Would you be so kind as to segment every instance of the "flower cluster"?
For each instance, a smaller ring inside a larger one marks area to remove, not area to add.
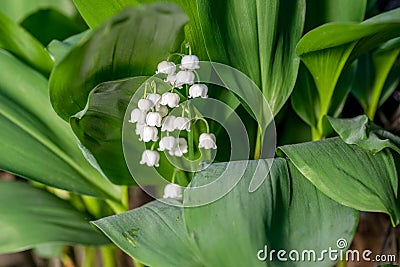
[[[151,93],[147,93],[148,84],[146,84],[144,96],[137,102],[137,108],[132,110],[129,122],[136,125],[136,133],[139,137],[139,140],[146,143],[153,142],[151,149],[146,149],[142,154],[140,164],[144,164],[150,167],[159,167],[160,155],[158,151],[163,151],[172,156],[181,157],[188,152],[188,144],[186,139],[180,136],[176,137],[169,135],[175,131],[185,131],[189,133],[191,130],[191,125],[190,118],[184,116],[186,107],[182,107],[183,111],[181,116],[175,116],[170,114],[170,110],[179,107],[184,94],[179,94],[179,89],[186,88],[187,98],[208,98],[208,88],[206,84],[195,84],[195,73],[200,67],[198,56],[192,55],[183,55],[181,61],[178,72],[175,63],[168,61],[163,61],[158,64],[156,74],[166,75],[164,82],[171,86],[171,90],[162,94],[158,94],[155,81],[151,83]],[[199,140],[199,148],[206,149],[217,149],[216,140],[214,134],[206,133],[201,133]],[[179,198],[180,188],[172,184],[166,188],[164,198]],[[167,134],[161,138],[158,137],[160,132]],[[158,141],[158,147],[156,151],[155,147]]]

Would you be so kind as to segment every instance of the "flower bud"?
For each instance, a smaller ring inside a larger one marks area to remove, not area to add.
[[[129,121],[131,123],[137,123],[141,124],[145,123],[146,117],[146,113],[142,111],[139,109],[133,109],[131,113],[131,117]]]
[[[163,105],[167,105],[171,108],[177,107],[179,105],[180,99],[179,95],[175,93],[167,92],[162,95],[162,96],[160,104]]]
[[[167,116],[163,119],[162,124],[161,131],[163,132],[167,131],[168,132],[173,132],[175,130],[174,123],[176,117],[174,116]]]
[[[161,127],[161,125],[162,117],[160,113],[156,112],[149,112],[146,117],[146,123],[148,126],[152,126]]]
[[[158,131],[156,127],[150,126],[144,126],[143,131],[141,137],[141,139],[145,142],[153,141],[154,142],[158,140]]]
[[[173,149],[170,150],[169,153],[172,156],[182,157],[183,155],[184,154],[188,152],[188,146],[187,142],[185,138],[176,138],[176,144]]]
[[[208,97],[207,92],[208,94],[208,89],[207,85],[203,84],[193,84],[189,89],[189,98],[198,98],[196,97],[206,98]]]
[[[138,123],[137,122],[135,131],[138,136],[139,134],[139,141],[142,141],[143,130],[146,125],[147,124],[142,123],[144,124],[140,123]]]
[[[174,121],[174,126],[175,130],[185,130],[189,132],[190,132],[190,120],[188,118],[184,117],[176,117]]]
[[[176,80],[175,85],[177,88],[183,88],[181,87],[185,84],[192,85],[194,84],[195,77],[195,75],[193,72],[189,71],[179,71],[176,76]]]
[[[158,73],[171,75],[175,73],[176,69],[176,65],[173,62],[163,61],[158,64],[156,73],[158,74]]]
[[[177,144],[177,141],[175,137],[171,136],[166,136],[162,137],[159,143],[159,149],[157,150],[161,151],[170,150],[174,149]]]
[[[156,107],[160,105],[161,95],[156,93],[151,93],[153,94],[150,94],[145,98],[149,100],[153,103],[152,109],[154,107]]]
[[[142,153],[142,157],[140,163],[141,165],[145,164],[150,167],[156,166],[154,167],[159,167],[159,163],[160,157],[159,153],[156,151],[150,150],[146,150]]]
[[[211,133],[212,134],[202,133],[199,138],[199,148],[210,149],[215,149],[217,148],[216,144],[216,140],[215,135]]]
[[[176,80],[176,74],[170,74],[172,75],[168,75],[166,79],[164,79],[164,82],[171,84],[173,86],[175,86]]]
[[[165,117],[168,113],[169,112],[167,106],[162,105],[158,105],[160,106],[156,107],[156,111],[161,114],[162,117]]]
[[[141,111],[147,113],[152,107],[153,109],[154,104],[151,100],[145,99],[140,99],[138,102],[138,106]]]
[[[182,199],[182,189],[179,185],[173,184],[168,184],[164,189],[164,193],[163,198],[167,198]]]
[[[182,58],[180,68],[182,70],[195,70],[200,68],[199,63],[199,59],[197,56],[193,55],[186,55]]]

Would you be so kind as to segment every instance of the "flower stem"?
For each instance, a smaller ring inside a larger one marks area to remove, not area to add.
[[[254,160],[256,160],[260,159],[262,146],[262,133],[261,128],[258,124],[257,134],[256,137],[256,141],[254,155]]]
[[[171,61],[169,60],[174,56],[178,56],[182,57],[185,55],[181,53],[174,53],[170,54],[167,58],[167,61]]]
[[[204,123],[206,127],[206,131],[208,135],[210,132],[209,125],[207,121],[207,120],[202,117],[196,117],[196,121],[200,120],[200,121],[204,122]]]

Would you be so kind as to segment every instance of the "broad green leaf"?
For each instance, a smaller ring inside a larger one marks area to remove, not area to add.
[[[376,16],[361,23],[330,23],[311,31],[301,39],[296,49],[297,53],[309,70],[314,79],[319,95],[320,109],[318,127],[320,132],[323,132],[322,126],[323,117],[328,114],[332,97],[340,76],[345,67],[350,65],[356,58],[383,43],[393,38],[400,36],[398,29],[400,26],[400,8],[392,11]]]
[[[18,23],[22,22],[26,17],[40,10],[45,9],[52,9],[62,13],[70,17],[75,16],[77,12],[71,0],[1,0],[0,11],[14,21]]]
[[[367,6],[367,0],[355,0],[351,1],[343,0],[307,0],[306,27],[307,31],[317,27],[323,24],[333,22],[344,22],[353,21],[358,22],[363,21]]]
[[[126,109],[134,93],[148,78],[144,77],[137,77],[126,80],[111,82],[101,84],[91,92],[87,106],[83,113],[78,116],[71,117],[70,122],[72,128],[75,134],[82,144],[93,156],[95,160],[91,164],[97,164],[104,174],[115,184],[133,184],[134,181],[126,165],[122,145],[122,126],[124,121]],[[132,138],[135,136],[133,131]]]
[[[382,98],[385,86],[386,81],[392,68],[395,63],[397,58],[400,53],[400,38],[396,38],[386,43],[381,47],[374,51],[371,55],[367,54],[363,56],[359,63],[357,74],[357,79],[352,89],[352,92],[359,102],[370,119],[374,118],[377,109],[382,102]],[[391,86],[392,90],[394,90],[396,86]],[[387,91],[386,96],[387,98]]]
[[[58,198],[46,191],[34,187],[28,183],[11,181],[0,181],[0,254],[14,252],[29,249],[39,244],[58,243],[69,244],[102,245],[107,244],[109,241],[91,226],[86,215],[79,212],[71,206],[68,202]]]
[[[53,59],[56,65],[71,51],[71,50],[77,43],[82,42],[90,35],[91,31],[92,30],[88,30],[81,33],[72,36],[63,41],[54,40],[50,42],[46,49]]]
[[[366,7],[366,0],[349,1],[341,0],[325,0],[319,1],[315,0],[307,1],[306,32],[320,25],[331,22],[359,22],[363,20]],[[292,106],[300,117],[313,128],[313,133],[317,133],[318,123],[321,119],[321,108],[319,94],[318,90],[312,76],[303,63],[301,64],[298,78],[291,98]],[[341,108],[349,92],[354,70],[352,70],[344,73],[340,79],[333,95],[329,110],[329,114],[334,116],[341,112]],[[317,135],[313,138],[319,138]]]
[[[336,243],[339,238],[351,240],[357,220],[356,212],[333,201],[319,191],[292,166],[287,166],[285,159],[276,159],[273,164],[271,172],[260,188],[250,194],[248,190],[254,175],[266,177],[266,173],[258,171],[259,165],[268,164],[264,161],[242,161],[214,164],[207,170],[196,175],[190,186],[203,185],[216,180],[221,174],[228,177],[232,174],[245,172],[240,182],[225,197],[204,206],[182,209],[155,201],[142,208],[94,222],[109,238],[131,256],[152,267],[163,266],[203,266],[207,267],[220,266],[293,266],[297,267],[308,266],[332,266],[333,262],[328,261],[318,262],[280,262],[275,259],[272,263],[259,261],[256,254],[267,245],[269,249],[300,250],[314,248],[318,254],[328,247],[336,247]],[[208,197],[210,191],[196,192],[187,187],[183,202],[190,205]],[[223,189],[227,184],[217,183],[212,191]],[[227,167],[231,169],[225,174]]]
[[[369,121],[368,116],[362,115],[351,119],[342,119],[328,118],[334,129],[347,144],[354,144],[359,146],[364,149],[369,151],[374,154],[381,151],[386,148],[390,148],[400,153],[400,138],[382,129],[376,125]],[[397,143],[398,146],[394,145]]]
[[[196,0],[197,5],[191,1],[178,1],[191,18],[197,16],[190,25],[197,34],[202,33],[208,56],[210,60],[227,64],[245,73],[260,87],[270,106],[273,114],[277,114],[292,92],[296,79],[299,65],[299,61],[295,54],[295,45],[300,38],[303,30],[305,11],[305,1],[301,0],[267,1],[256,1],[246,2],[239,0],[218,1],[206,0]]]
[[[254,175],[266,175],[257,171],[259,162],[249,162],[243,178],[234,189],[221,199],[202,207],[188,208],[184,210],[185,221],[191,236],[194,236],[200,250],[203,262],[208,262],[209,266],[267,266],[256,257],[256,253],[267,245],[269,250],[276,249],[284,249],[288,251],[295,249],[300,251],[311,248],[315,249],[318,253],[327,247],[334,247],[339,238],[352,239],[353,229],[357,220],[353,210],[342,206],[325,196],[313,186],[292,166],[287,167],[287,162],[282,159],[276,159],[268,176],[263,185],[255,192],[249,194],[248,187]],[[195,178],[191,186],[200,186],[216,180],[225,170],[229,164],[232,169],[223,175],[227,175],[239,172],[245,165],[241,162],[232,162],[214,165],[206,171]],[[317,262],[294,262],[282,263],[276,259],[271,263],[267,263],[268,266],[333,266],[332,262],[327,261]],[[194,195],[189,193],[185,195],[185,203],[189,205],[196,202],[210,192],[204,192]],[[225,185],[216,183],[213,190],[223,189]]]
[[[119,198],[113,186],[93,168],[84,158],[76,143],[76,139],[67,123],[60,119],[51,107],[47,92],[48,81],[38,73],[22,63],[7,52],[0,50],[0,108],[0,123],[1,127],[0,136],[0,169],[5,170],[25,178],[34,180],[44,184],[73,192],[101,197]]]
[[[291,96],[291,103],[293,108],[300,117],[309,125],[315,128],[317,127],[318,121],[320,116],[319,114],[320,110],[319,97],[318,91],[315,84],[313,78],[306,67],[302,63],[300,66],[299,73],[294,90]]]
[[[187,233],[183,215],[183,209],[157,201],[154,201],[139,208],[114,216],[101,219],[92,223],[101,230],[116,244],[129,255],[148,266],[155,267],[169,266],[174,267],[198,267],[209,266],[200,261],[199,257],[194,249],[194,240]]]
[[[187,21],[187,17],[183,13],[180,8],[172,4],[154,4],[128,9],[117,15],[97,29],[93,33],[86,41],[77,45],[53,70],[50,80],[50,97],[55,111],[65,120],[74,115],[85,108],[88,95],[93,88],[103,82],[134,76],[153,75],[159,62],[166,59],[169,54],[177,50],[183,39],[183,28]]]
[[[77,34],[87,29],[84,25],[80,24],[58,11],[50,9],[43,9],[45,10],[40,10],[24,19],[21,23],[21,27],[22,26],[44,45],[48,45],[53,39],[61,40],[65,39],[70,36]]]
[[[16,56],[23,60],[41,72],[47,74],[50,72],[53,66],[53,62],[43,46],[33,37],[24,29],[0,12],[0,48],[8,51],[12,53]]]
[[[100,25],[107,20],[124,9],[129,6],[136,6],[139,4],[138,0],[120,0],[116,1],[102,0],[73,0],[77,8],[82,16],[85,20],[88,25],[93,29]]]
[[[299,116],[308,124],[313,128],[313,132],[317,132],[318,124],[320,117],[320,101],[318,91],[312,76],[304,65],[301,65],[295,88],[291,97],[291,102],[294,109]],[[357,65],[353,64],[350,68],[346,69],[342,74],[339,80],[332,97],[328,114],[332,116],[337,117],[341,112],[345,103],[345,101],[351,89],[353,82]]]
[[[348,145],[338,137],[316,142],[284,146],[279,148],[280,154],[285,154],[298,170],[320,190],[329,197],[341,204],[363,211],[380,212],[384,212],[390,215],[393,225],[398,225],[400,212],[398,202],[398,176],[392,153],[387,149],[383,150],[375,155],[355,145]]]

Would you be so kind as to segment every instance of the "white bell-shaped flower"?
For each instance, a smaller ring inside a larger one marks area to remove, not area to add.
[[[177,88],[183,88],[181,87],[185,84],[192,85],[194,84],[195,77],[195,75],[193,72],[189,71],[179,71],[176,76],[176,80],[175,85]]]
[[[167,184],[164,189],[164,193],[163,198],[165,199],[169,198],[178,199],[182,199],[182,189],[179,185],[173,184]]]
[[[146,123],[148,126],[152,126],[161,127],[162,117],[160,113],[158,112],[149,112],[146,117]]]
[[[151,93],[153,94],[150,94],[145,98],[149,100],[153,103],[153,106],[151,107],[156,107],[160,105],[161,95],[156,93]]]
[[[131,123],[137,123],[141,124],[145,123],[146,117],[146,113],[137,108],[131,111],[131,117],[129,121]]]
[[[199,97],[204,98],[208,98],[208,89],[207,85],[203,84],[193,84],[189,89],[189,98],[195,98]]]
[[[159,163],[160,157],[159,153],[156,151],[150,150],[146,150],[142,153],[142,157],[140,163],[141,165],[145,164],[150,167],[156,166],[154,167],[159,167]]]
[[[184,154],[188,152],[188,146],[187,142],[185,138],[176,138],[176,144],[174,148],[169,151],[169,154],[173,156],[182,157],[183,155]]]
[[[174,122],[176,118],[175,116],[167,116],[163,119],[162,124],[161,131],[163,132],[167,131],[168,132],[173,132],[175,129]]]
[[[170,76],[169,74],[165,80],[164,78],[164,82],[171,84],[173,86],[175,86],[176,80],[176,74],[170,74]]]
[[[176,65],[172,62],[167,61],[163,61],[158,64],[156,73],[166,74],[170,75],[175,73],[176,69]]]
[[[174,149],[177,144],[177,141],[175,137],[171,136],[165,136],[163,137],[162,137],[159,143],[159,151],[163,151],[167,150],[169,151],[173,149]]]
[[[158,132],[157,128],[152,126],[146,126],[148,125],[144,126],[143,131],[141,137],[142,141],[147,142],[152,141],[154,142],[158,140]]]
[[[176,117],[174,121],[174,126],[175,130],[185,130],[189,132],[190,132],[190,122],[189,118],[183,117]]]
[[[162,117],[165,117],[167,115],[169,111],[168,112],[168,107],[164,105],[158,105],[160,106],[156,107],[156,111],[161,114]]]
[[[178,94],[170,92],[167,92],[162,95],[162,96],[160,104],[162,105],[166,105],[171,108],[174,108],[178,106],[180,101],[180,98]]]
[[[212,134],[202,133],[199,138],[199,148],[210,149],[215,149],[217,148],[215,135],[211,133]]]
[[[197,56],[193,55],[184,55],[181,61],[180,69],[183,70],[195,70],[200,68],[199,62],[199,58]]]
[[[141,124],[143,123],[138,123],[137,122],[135,131],[138,136],[139,134],[139,141],[142,141],[143,130],[146,125],[145,123]]]
[[[153,109],[154,104],[151,100],[147,99],[140,99],[138,102],[138,107],[141,111],[147,113],[152,107]]]

